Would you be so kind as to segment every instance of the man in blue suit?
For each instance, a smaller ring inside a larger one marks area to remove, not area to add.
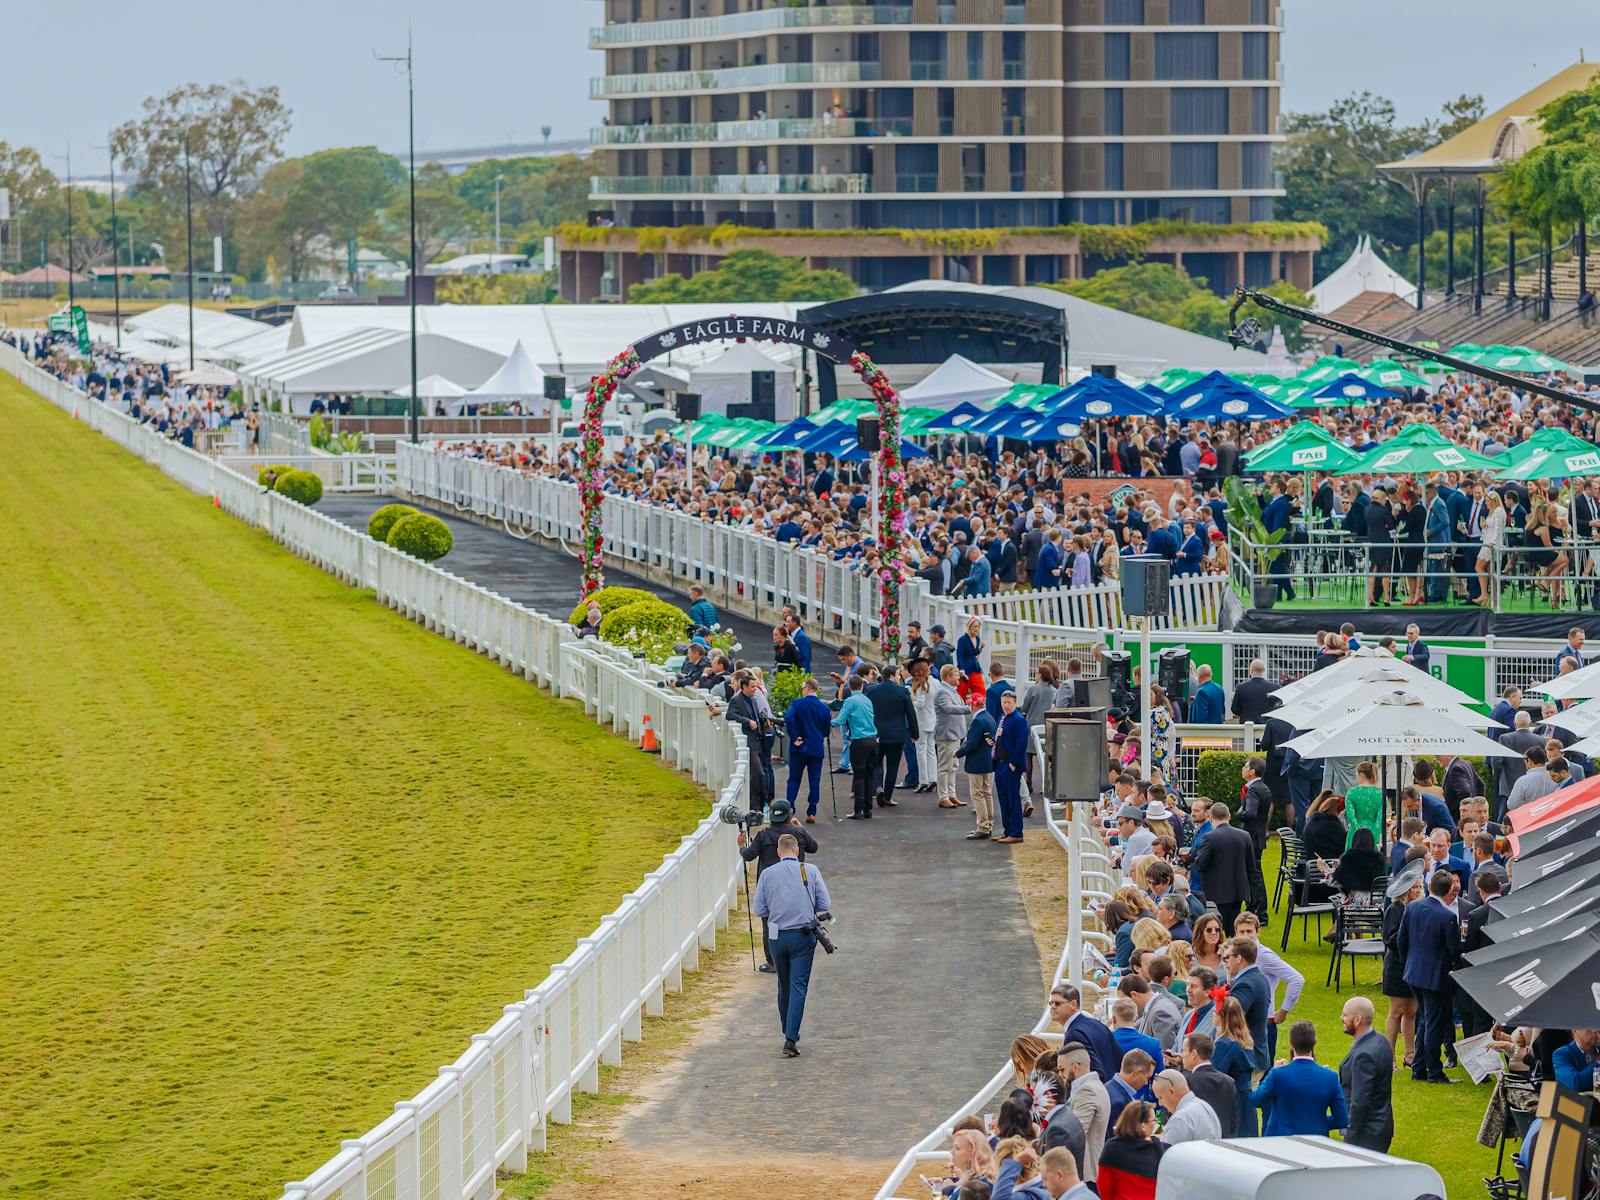
[[[1120,1069],[1123,1051],[1109,1028],[1102,1022],[1080,1010],[1081,999],[1079,990],[1074,985],[1062,983],[1055,986],[1050,994],[1049,1005],[1051,1020],[1063,1026],[1063,1045],[1074,1042],[1082,1044],[1089,1052],[1092,1069],[1103,1083],[1108,1082]]]
[[[1436,484],[1431,481],[1425,485],[1426,513],[1425,535],[1427,560],[1425,566],[1426,573],[1425,594],[1429,603],[1443,603],[1449,583],[1451,544],[1451,521],[1447,502]]]
[[[1226,696],[1224,690],[1214,681],[1212,667],[1202,663],[1196,670],[1197,689],[1189,704],[1188,719],[1192,724],[1221,724],[1225,723]]]
[[[1452,1007],[1453,980],[1449,974],[1461,954],[1460,922],[1450,903],[1459,881],[1452,871],[1436,871],[1428,884],[1428,896],[1407,906],[1398,932],[1397,947],[1405,965],[1403,979],[1419,999],[1418,1035],[1421,1044],[1414,1056],[1412,1078],[1419,1081],[1454,1083],[1444,1072],[1440,1051],[1450,1041],[1453,1024]]]
[[[1152,525],[1147,541],[1147,553],[1164,557],[1170,563],[1176,559],[1179,548],[1178,540],[1165,517],[1158,514],[1152,518]]]
[[[801,670],[808,674],[812,672],[812,649],[809,637],[803,628],[796,613],[790,613],[786,618],[784,624],[797,653]]]
[[[1222,957],[1229,976],[1228,983],[1230,997],[1239,1001],[1253,1044],[1251,1059],[1256,1070],[1266,1070],[1270,1065],[1267,1025],[1273,987],[1255,964],[1259,946],[1253,938],[1237,936],[1224,945]]]
[[[1573,1040],[1557,1050],[1552,1058],[1556,1081],[1564,1086],[1578,1092],[1593,1091],[1595,1084],[1596,1063],[1600,1060],[1600,1029],[1589,1028],[1573,1030]]]
[[[1289,531],[1292,518],[1291,504],[1281,481],[1274,480],[1270,486],[1271,498],[1262,511],[1262,526],[1268,534],[1278,530]],[[1280,553],[1274,557],[1270,565],[1270,574],[1281,595],[1292,601],[1295,595],[1288,569],[1288,554]]]
[[[1252,1103],[1265,1113],[1264,1136],[1326,1136],[1334,1130],[1347,1128],[1351,1120],[1338,1075],[1315,1061],[1316,1029],[1310,1021],[1300,1020],[1292,1025],[1288,1035],[1294,1057],[1287,1063],[1275,1067],[1266,1074],[1252,1096]]]
[[[832,713],[829,708],[818,696],[818,685],[814,679],[807,678],[802,685],[802,695],[791,703],[784,716],[790,747],[787,798],[791,811],[795,811],[802,776],[809,776],[809,787],[806,823],[814,823],[819,801],[819,791],[822,766],[830,738]]]

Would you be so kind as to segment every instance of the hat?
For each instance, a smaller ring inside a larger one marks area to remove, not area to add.
[[[936,633],[942,636],[946,636],[946,630],[944,626],[936,623],[929,627],[929,634]]]
[[[1388,900],[1396,900],[1408,894],[1425,876],[1425,867],[1423,861],[1419,859],[1406,864],[1399,873],[1394,876],[1384,893]]]
[[[779,825],[787,823],[794,812],[786,800],[778,800],[773,803],[769,811],[769,819],[772,825]]]
[[[1145,810],[1145,819],[1150,820],[1169,820],[1173,814],[1161,800],[1151,801]]]
[[[1139,807],[1127,803],[1120,809],[1118,815],[1119,820],[1129,820],[1139,823],[1145,822],[1145,814]]]
[[[1214,541],[1220,541],[1224,540],[1225,536],[1221,530],[1213,529],[1210,533],[1210,539]]]

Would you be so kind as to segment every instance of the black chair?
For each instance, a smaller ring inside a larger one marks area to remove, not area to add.
[[[1335,943],[1327,982],[1332,983],[1337,993],[1342,987],[1342,963],[1347,956],[1351,959],[1352,985],[1356,983],[1355,960],[1360,957],[1376,957],[1381,959],[1385,949],[1382,936],[1382,908],[1378,905],[1347,905],[1338,908],[1334,922]]]
[[[1311,890],[1314,885],[1323,886],[1313,875],[1317,870],[1314,860],[1304,856],[1300,875],[1291,886],[1298,889],[1298,901],[1293,903],[1283,929],[1280,951],[1286,951],[1294,918],[1301,918],[1302,942],[1306,940],[1307,923],[1312,915],[1317,918],[1319,940],[1323,934],[1323,918],[1334,916],[1337,906],[1331,900],[1311,901]],[[1338,860],[1327,860],[1330,866],[1337,866]],[[1294,892],[1290,899],[1294,901]]]
[[[1295,880],[1305,860],[1304,847],[1293,828],[1283,827],[1275,831],[1281,845],[1281,857],[1278,871],[1275,881],[1271,907],[1275,912],[1280,908],[1282,896],[1286,886]]]

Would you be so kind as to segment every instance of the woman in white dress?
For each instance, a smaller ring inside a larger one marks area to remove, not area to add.
[[[938,769],[935,731],[937,723],[936,700],[936,684],[931,677],[931,665],[927,659],[918,658],[911,665],[911,681],[909,688],[919,731],[915,747],[919,783],[916,792],[932,792],[938,787]]]
[[[1490,489],[1486,496],[1487,511],[1480,524],[1482,546],[1476,558],[1476,571],[1479,579],[1480,591],[1479,606],[1493,609],[1497,598],[1492,595],[1490,576],[1496,549],[1502,545],[1508,518],[1500,494]]]

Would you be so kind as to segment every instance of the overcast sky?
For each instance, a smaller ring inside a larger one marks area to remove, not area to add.
[[[246,80],[254,85],[277,84],[294,115],[289,154],[330,146],[371,144],[400,151],[405,139],[404,80],[392,67],[373,61],[372,53],[404,50],[406,5],[395,0],[278,0],[264,7],[179,0],[145,0],[134,7],[108,0],[81,0],[72,7],[72,23],[97,37],[73,42],[74,70],[58,54],[24,51],[7,56],[6,103],[0,103],[0,139],[60,154],[71,140],[76,169],[90,171],[98,163],[108,128],[138,114],[144,98],[190,81]],[[1283,52],[1287,109],[1317,109],[1354,90],[1366,89],[1393,97],[1407,122],[1435,114],[1442,102],[1464,92],[1482,92],[1491,110],[1574,60],[1580,47],[1600,57],[1600,6],[1589,0],[1290,0],[1283,0],[1287,16]],[[587,50],[586,31],[603,14],[599,0],[454,0],[450,3],[414,4],[419,148],[439,149],[538,141],[543,124],[553,127],[553,140],[585,138],[601,109],[587,100],[588,79],[600,71],[599,56]]]

